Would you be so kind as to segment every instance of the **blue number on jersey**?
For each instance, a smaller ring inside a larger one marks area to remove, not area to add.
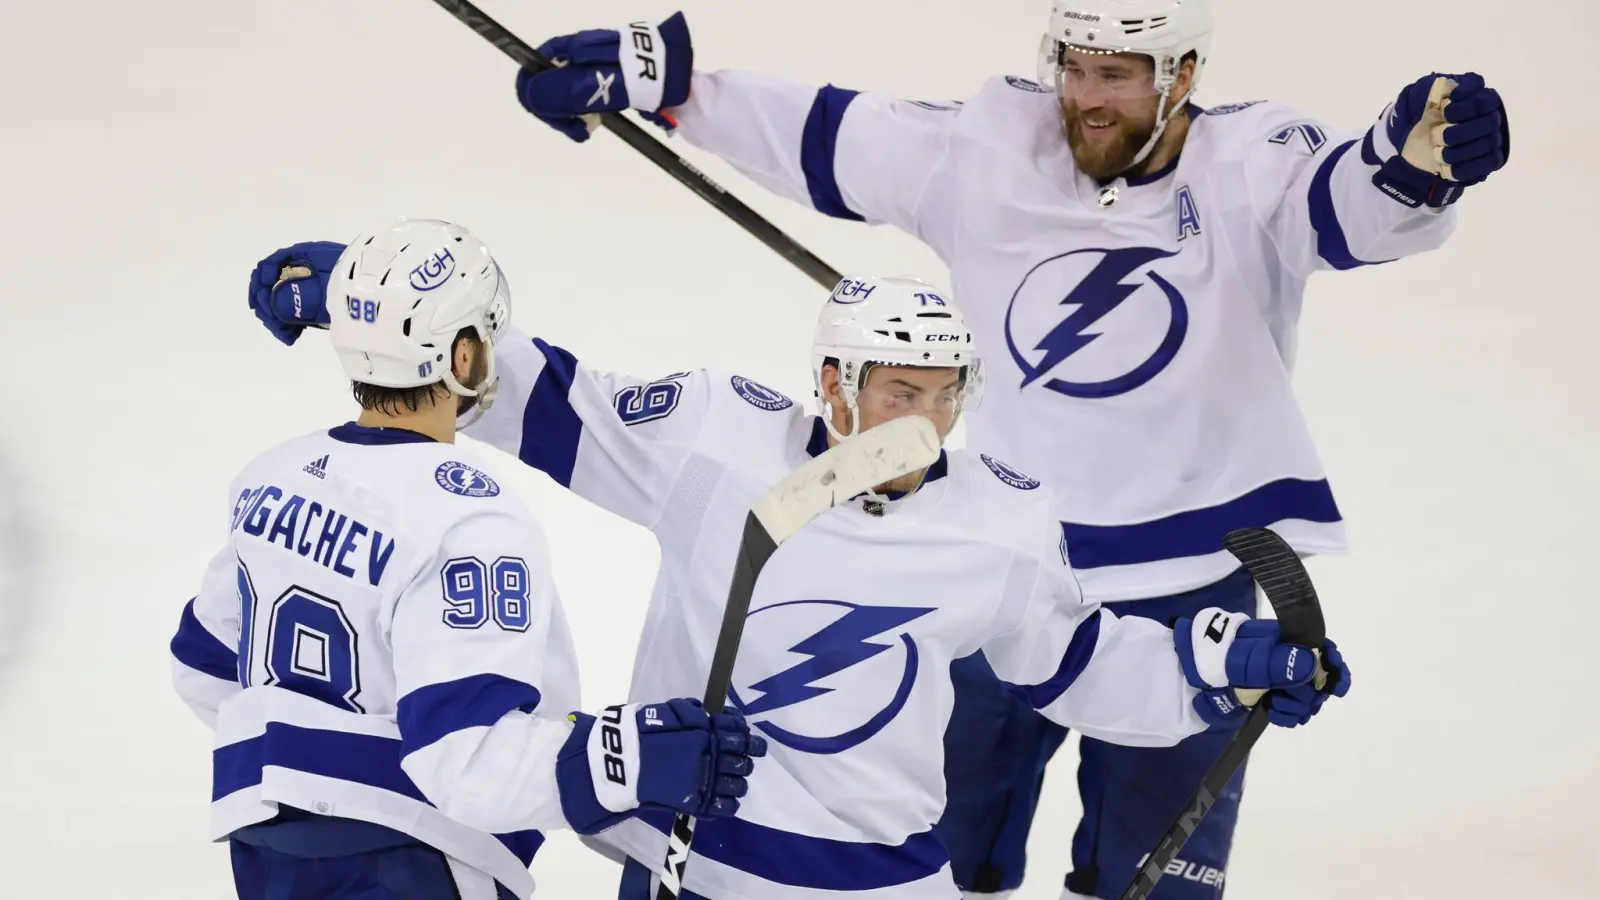
[[[621,420],[628,426],[666,417],[675,409],[679,402],[682,386],[676,381],[688,373],[677,373],[651,383],[626,387],[614,396],[614,406]]]
[[[304,588],[292,587],[273,603],[267,634],[267,685],[285,688],[352,712],[366,712],[355,699],[361,690],[355,630],[338,601],[314,594]]]
[[[532,621],[528,603],[528,568],[522,559],[511,557],[500,557],[491,568],[473,556],[448,560],[441,572],[445,599],[451,608],[444,613],[443,620],[451,628],[476,629],[486,623],[491,616],[503,630],[525,632]]]
[[[237,571],[237,588],[241,612],[240,642],[237,648],[238,668],[238,679],[241,686],[248,687],[250,683],[250,661],[253,632],[252,628],[256,603],[256,595],[247,570],[241,559]]]

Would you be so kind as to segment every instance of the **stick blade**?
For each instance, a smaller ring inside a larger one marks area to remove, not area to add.
[[[1268,529],[1252,527],[1235,530],[1223,538],[1224,547],[1241,562],[1264,592],[1278,619],[1285,640],[1320,648],[1325,640],[1325,626],[1319,599],[1308,572],[1294,549],[1276,533]]]
[[[921,416],[905,416],[867,430],[844,441],[794,471],[759,500],[752,511],[776,544],[781,544],[816,516],[879,484],[932,465],[938,458],[942,444],[931,421]]]

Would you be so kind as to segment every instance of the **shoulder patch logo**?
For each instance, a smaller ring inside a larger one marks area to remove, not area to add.
[[[1012,87],[1023,91],[1044,94],[1053,93],[1050,89],[1034,81],[1016,76],[1005,76],[1005,81]]]
[[[770,411],[779,411],[793,406],[793,401],[785,395],[742,376],[734,375],[731,380],[732,387],[745,401],[758,408]]]
[[[1223,105],[1207,109],[1203,114],[1210,116],[1219,116],[1226,115],[1238,112],[1259,104],[1266,101],[1258,100]]]
[[[984,463],[1001,481],[1014,488],[1021,490],[1031,490],[1041,487],[1040,482],[1010,466],[985,454],[980,454],[980,458]]]
[[[477,498],[485,498],[497,496],[500,492],[500,487],[488,474],[458,461],[450,461],[442,464],[436,469],[435,479],[439,486],[449,492],[463,496]]]

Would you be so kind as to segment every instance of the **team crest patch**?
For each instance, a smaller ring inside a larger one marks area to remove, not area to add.
[[[436,469],[435,478],[440,487],[452,493],[467,497],[480,498],[494,497],[500,493],[500,487],[488,474],[458,461],[451,461],[442,464]]]
[[[1014,88],[1029,92],[1046,94],[1053,93],[1050,89],[1045,87],[1037,82],[1016,76],[1005,76],[1005,81]]]
[[[1032,490],[1042,486],[1039,481],[1028,476],[1012,467],[985,454],[980,454],[980,458],[989,469],[1003,482],[1019,490]]]
[[[743,399],[752,405],[765,410],[772,411],[782,410],[793,406],[793,401],[785,395],[742,376],[735,375],[731,380],[732,387]]]
[[[1226,115],[1244,110],[1266,101],[1258,100],[1222,105],[1205,110],[1204,115],[1215,116]]]

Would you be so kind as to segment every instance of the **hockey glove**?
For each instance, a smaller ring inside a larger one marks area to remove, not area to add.
[[[1398,151],[1373,176],[1373,184],[1397,201],[1414,208],[1424,204],[1438,209],[1456,202],[1464,187],[1480,183],[1508,162],[1510,145],[1509,126],[1499,92],[1485,86],[1484,79],[1476,73],[1441,75],[1433,72],[1404,89],[1388,112],[1386,129],[1391,142]]]
[[[1191,618],[1181,618],[1173,625],[1175,646],[1187,681],[1201,692],[1194,699],[1194,707],[1203,720],[1216,727],[1241,724],[1249,709],[1238,697],[1236,688],[1268,690],[1265,701],[1269,704],[1269,722],[1287,727],[1306,722],[1322,705],[1314,700],[1317,689],[1310,684],[1317,671],[1317,658],[1308,647],[1282,642],[1277,620],[1260,620],[1210,607]],[[1288,696],[1292,708],[1280,711],[1276,701],[1281,693],[1302,687],[1306,690]],[[1341,658],[1339,678],[1329,683],[1348,689],[1348,675],[1344,673]]]
[[[249,305],[268,330],[283,343],[292,345],[306,326],[327,326],[329,322],[325,294],[330,275],[346,245],[333,242],[304,242],[279,250],[258,262],[251,277]]]
[[[558,756],[556,774],[563,812],[570,826],[580,834],[596,834],[643,810],[666,810],[704,818],[735,815],[739,807],[738,798],[745,795],[754,759],[767,753],[766,739],[750,733],[743,715],[733,710],[708,716],[699,700],[675,699],[660,704],[609,706],[598,717],[575,713],[569,717],[576,725]]]
[[[677,124],[659,112],[683,104],[689,97],[693,58],[690,34],[683,13],[676,13],[655,27],[643,22],[632,23],[619,30],[589,30],[554,38],[537,48],[539,53],[552,61],[557,67],[536,73],[525,69],[518,72],[516,87],[518,98],[525,110],[578,142],[586,141],[598,122],[596,114],[634,108],[646,119],[670,130]]]

